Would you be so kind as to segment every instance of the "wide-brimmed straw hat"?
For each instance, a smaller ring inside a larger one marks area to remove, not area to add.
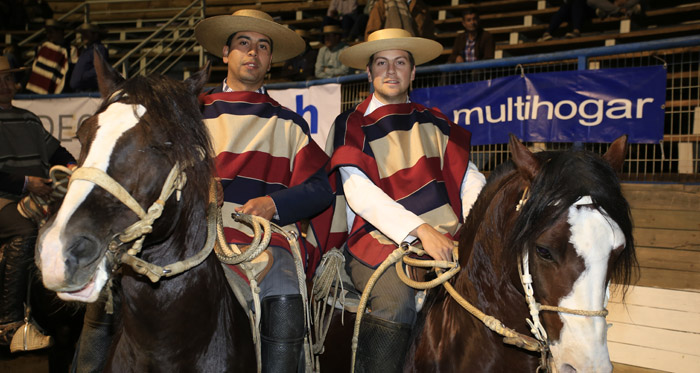
[[[339,56],[340,61],[345,65],[355,69],[365,69],[370,58],[374,54],[381,51],[390,50],[404,50],[409,52],[413,55],[416,66],[431,61],[440,55],[443,49],[441,44],[433,40],[419,37],[413,37],[408,31],[396,28],[388,28],[373,32],[368,36],[368,41],[354,45],[343,50]]]
[[[105,33],[105,30],[100,27],[97,24],[93,23],[85,22],[79,26],[76,30],[76,32],[84,32],[89,31],[99,33]]]
[[[11,73],[25,70],[26,68],[27,67],[12,68],[7,57],[3,56],[0,56],[0,73]]]
[[[61,22],[57,21],[53,19],[47,19],[45,22],[45,28],[48,29],[58,29],[63,30],[65,29],[65,25]]]
[[[327,34],[342,34],[343,31],[342,30],[338,25],[327,25],[323,27],[322,34],[326,35]]]
[[[295,57],[305,50],[305,41],[292,30],[274,21],[272,17],[265,12],[249,9],[235,11],[232,15],[223,15],[211,17],[200,21],[195,28],[195,35],[198,42],[210,53],[222,58],[222,50],[229,36],[237,32],[247,31],[258,32],[272,39],[272,63],[283,61]]]

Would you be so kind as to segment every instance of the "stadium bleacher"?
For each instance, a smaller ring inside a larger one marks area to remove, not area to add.
[[[648,10],[643,18],[630,20],[620,17],[588,20],[580,37],[572,39],[555,38],[546,42],[537,41],[558,9],[557,1],[535,0],[502,0],[480,1],[439,0],[428,2],[436,28],[436,38],[444,47],[444,52],[433,64],[445,63],[450,53],[454,39],[463,29],[461,23],[461,12],[468,7],[476,7],[481,14],[482,26],[494,35],[496,43],[496,58],[542,53],[657,39],[694,34],[700,32],[700,2],[676,0],[653,2],[653,8]],[[65,20],[72,26],[78,26],[86,17],[107,29],[109,33],[104,42],[110,49],[111,58],[116,61],[154,32],[165,22],[191,3],[190,0],[161,0],[151,1],[117,0],[113,2],[102,1],[94,3],[79,1],[52,0],[48,1],[55,14],[54,18],[62,17],[79,6],[87,8],[69,15]],[[268,12],[278,21],[291,27],[305,29],[314,37],[320,39],[321,23],[331,0],[245,0],[233,2],[222,0],[202,1],[204,16],[230,14],[240,9],[253,8]],[[193,71],[201,64],[200,50],[196,47],[189,51],[182,53],[179,69]],[[28,36],[35,30],[6,30],[1,44],[3,48]],[[282,65],[278,64],[273,67],[269,78],[273,81],[280,81],[275,77]],[[22,46],[26,50],[31,50],[40,41],[40,37]],[[222,66],[214,65],[214,76],[225,71]],[[152,52],[144,46],[144,51],[135,54],[135,58]],[[175,41],[182,33],[174,33],[166,42]],[[363,7],[367,0],[359,0],[359,6]],[[153,42],[163,40],[161,36],[154,38]],[[160,48],[164,53],[168,53],[170,49]],[[566,30],[566,23],[560,29]]]

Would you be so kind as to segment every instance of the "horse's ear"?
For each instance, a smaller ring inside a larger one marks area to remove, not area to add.
[[[101,53],[98,48],[94,48],[94,62],[98,83],[99,90],[102,97],[107,97],[114,91],[116,86],[125,79],[107,62],[105,57]]]
[[[532,181],[539,170],[540,166],[539,162],[529,150],[519,141],[515,135],[511,133],[510,135],[509,144],[510,151],[512,155],[512,159],[516,166],[522,177],[529,181]]]
[[[627,147],[627,143],[628,135],[622,135],[613,142],[608,150],[602,157],[611,165],[614,170],[619,171],[622,169],[622,166],[626,157]]]
[[[198,96],[201,92],[204,86],[209,80],[211,66],[211,62],[209,60],[198,72],[190,76],[185,82],[189,89],[194,95]]]

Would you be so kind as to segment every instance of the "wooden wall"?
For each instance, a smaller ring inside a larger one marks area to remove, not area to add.
[[[668,371],[675,372],[700,372],[700,185],[666,184],[623,184],[623,191],[631,206],[635,227],[634,234],[640,268],[639,281],[629,290],[623,303],[619,292],[614,294],[608,307],[610,314],[607,319],[612,325],[608,332],[608,340],[611,358],[617,371],[626,372]]]

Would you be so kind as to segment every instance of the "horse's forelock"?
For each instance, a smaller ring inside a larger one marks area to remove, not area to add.
[[[523,246],[517,243],[533,241],[548,228],[550,224],[568,212],[568,208],[583,196],[590,196],[595,206],[604,210],[611,219],[617,223],[625,236],[626,246],[611,269],[611,278],[613,282],[627,286],[631,282],[636,261],[632,231],[632,223],[629,205],[622,194],[617,176],[612,168],[601,158],[589,152],[573,151],[543,152],[536,154],[543,166],[531,184],[530,197],[517,219],[507,246],[512,251],[511,255],[517,257],[517,250]]]

